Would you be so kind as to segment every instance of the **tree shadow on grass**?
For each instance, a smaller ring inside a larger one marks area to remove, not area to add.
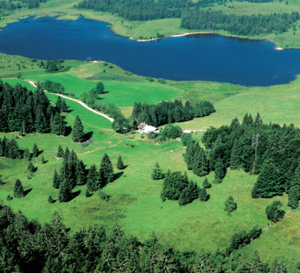
[[[93,135],[94,132],[92,131],[89,132],[84,135],[84,138],[86,141],[91,139]]]
[[[70,135],[72,131],[72,127],[70,126],[66,126],[66,134],[65,135],[66,137]]]
[[[114,181],[120,178],[124,173],[122,170],[121,172],[115,173],[114,176]]]
[[[32,190],[32,188],[28,189],[24,191],[24,196],[27,196]]]
[[[81,190],[79,190],[73,193],[71,193],[71,196],[69,201],[70,201],[76,198],[81,192]]]

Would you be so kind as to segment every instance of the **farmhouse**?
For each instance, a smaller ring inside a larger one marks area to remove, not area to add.
[[[145,124],[146,123],[140,123],[138,127],[139,134],[140,133],[147,133],[152,132],[159,133],[159,129],[153,126]]]

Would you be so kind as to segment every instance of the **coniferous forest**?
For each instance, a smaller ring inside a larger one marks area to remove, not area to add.
[[[211,31],[216,30],[223,30],[227,31],[231,34],[240,35],[257,35],[269,33],[282,33],[287,31],[299,18],[299,12],[285,13],[276,13],[268,15],[245,15],[225,14],[221,11],[204,11],[200,9],[204,7],[214,6],[214,4],[224,4],[228,1],[218,0],[193,1],[187,0],[174,1],[170,0],[166,1],[164,0],[156,1],[152,0],[134,1],[129,0],[125,1],[116,0],[112,1],[99,0],[84,0],[77,5],[77,8],[84,9],[91,9],[100,11],[104,11],[116,14],[129,20],[149,20],[167,18],[181,18],[181,26],[188,29],[198,29]],[[246,0],[246,1],[259,3],[268,2],[272,2],[272,0]]]

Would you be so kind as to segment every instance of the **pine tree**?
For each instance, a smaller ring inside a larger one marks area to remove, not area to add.
[[[97,94],[103,94],[104,92],[104,86],[102,82],[98,82],[96,86],[96,90]]]
[[[53,186],[56,190],[57,189],[60,187],[61,179],[56,170],[57,169],[55,169],[53,177]]]
[[[29,161],[29,166],[28,164],[27,170],[28,172],[33,173],[35,172],[35,168],[31,161]]]
[[[62,116],[57,112],[51,118],[50,123],[51,129],[51,133],[58,135],[66,135],[66,126]]]
[[[68,202],[71,198],[71,187],[68,181],[66,180],[65,180],[60,184],[59,193],[59,202]]]
[[[209,193],[208,195],[205,187],[203,189],[202,187],[199,191],[199,197],[200,201],[201,201],[205,202],[209,200],[210,196]]]
[[[288,195],[288,206],[292,208],[292,209],[296,209],[299,205],[300,193],[300,187],[299,185],[295,185],[290,188]]]
[[[36,144],[37,143],[34,143],[33,148],[33,157],[38,157],[39,153],[39,150]]]
[[[107,154],[104,154],[104,155],[101,162],[99,173],[99,182],[102,189],[105,185],[106,185],[114,180],[114,176],[113,167],[109,158]]]
[[[225,210],[228,214],[228,215],[232,214],[230,213],[234,211],[237,209],[237,203],[235,203],[233,197],[231,196],[229,196],[225,203]]]
[[[121,170],[125,168],[125,166],[123,162],[122,157],[119,155],[117,163],[117,169]]]
[[[64,152],[61,146],[62,145],[59,145],[57,153],[57,157],[64,157]]]
[[[194,200],[198,198],[199,190],[197,184],[192,181],[190,181],[187,187],[183,189],[181,193],[180,194],[178,201],[179,205],[185,205],[192,202]]]
[[[31,155],[28,148],[26,148],[23,153],[23,158],[30,160],[31,159]]]
[[[284,217],[286,211],[279,209],[282,205],[283,204],[279,201],[273,201],[273,203],[271,205],[267,206],[265,211],[268,219],[269,220],[273,222],[277,222]]]
[[[100,187],[99,183],[98,182],[97,176],[98,176],[97,170],[95,164],[93,164],[90,168],[88,172],[87,179],[87,190],[88,192],[92,192],[97,191]]]
[[[14,188],[14,197],[19,198],[24,197],[25,195],[23,187],[21,181],[18,179],[17,178]]]
[[[55,202],[54,201],[54,200],[52,196],[50,195],[48,199],[48,201],[50,204]]]
[[[61,112],[67,112],[68,110],[68,108],[66,104],[65,100],[62,100],[61,106],[61,110],[60,108]]]
[[[274,165],[271,161],[266,160],[264,164],[261,172],[259,176],[258,177],[251,194],[252,198],[267,198],[282,194],[283,190],[284,190],[282,185],[278,179],[279,175],[277,168]]]
[[[217,183],[221,183],[226,174],[226,168],[221,158],[219,156],[215,165],[215,178],[214,182]]]
[[[153,170],[152,177],[153,180],[159,180],[164,178],[164,174],[161,170],[159,165],[158,162],[156,162],[155,167]]]
[[[58,111],[60,112],[61,110],[62,104],[62,100],[60,96],[58,96],[57,100],[55,105]]]
[[[72,135],[72,140],[75,142],[80,142],[84,141],[84,129],[81,121],[79,117],[77,115],[73,126]]]
[[[240,148],[238,140],[235,140],[233,146],[231,153],[230,162],[230,166],[231,170],[236,170],[240,164]]]
[[[195,156],[193,164],[193,172],[197,175],[201,177],[207,175],[209,172],[209,163],[206,157],[206,156],[205,152],[203,148],[200,148],[200,149]]]
[[[76,168],[76,184],[79,185],[84,185],[86,182],[86,171],[85,166],[82,160],[78,160],[80,161],[77,161]]]
[[[207,189],[211,187],[211,183],[209,183],[208,179],[206,178],[208,177],[206,177],[203,182],[203,187]]]

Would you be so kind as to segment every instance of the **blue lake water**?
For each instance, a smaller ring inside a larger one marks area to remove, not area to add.
[[[137,74],[152,77],[176,80],[201,80],[223,82],[227,82],[249,86],[264,86],[287,83],[295,79],[300,73],[300,50],[276,50],[273,42],[263,41],[257,41],[229,38],[217,35],[200,35],[162,39],[158,41],[148,42],[139,42],[116,35],[110,30],[107,23],[94,21],[81,18],[76,21],[61,21],[54,18],[42,18],[35,20],[28,18],[19,22],[10,24],[0,32],[0,52],[25,56],[33,58],[48,59],[71,59],[84,60],[90,57],[96,60],[103,60],[117,64],[124,69]]]

